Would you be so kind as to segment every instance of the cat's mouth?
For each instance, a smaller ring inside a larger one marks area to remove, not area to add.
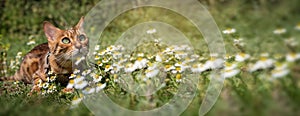
[[[88,53],[88,49],[86,48],[82,48],[80,49],[75,49],[72,53],[72,59],[76,59],[87,55]]]

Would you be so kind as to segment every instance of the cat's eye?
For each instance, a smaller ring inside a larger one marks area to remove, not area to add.
[[[78,36],[78,38],[80,41],[84,41],[86,39],[85,35],[82,35],[82,34]]]
[[[71,42],[69,38],[65,37],[62,39],[62,43],[67,44],[69,44]]]

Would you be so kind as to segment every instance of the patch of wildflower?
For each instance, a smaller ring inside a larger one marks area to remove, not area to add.
[[[219,58],[218,54],[211,54],[209,58],[202,55],[196,54],[193,53],[193,49],[188,45],[174,45],[168,46],[163,44],[160,39],[156,39],[152,42],[146,44],[148,45],[140,45],[140,48],[144,48],[146,51],[141,50],[128,54],[123,46],[119,45],[115,45],[109,46],[103,50],[101,50],[99,45],[95,46],[95,52],[93,52],[94,58],[94,68],[90,69],[75,69],[73,73],[69,77],[69,83],[65,88],[79,90],[79,94],[75,96],[72,105],[79,104],[82,99],[84,99],[83,95],[96,93],[115,84],[121,83],[122,81],[120,74],[124,73],[132,76],[135,81],[143,82],[143,84],[147,83],[152,80],[158,79],[163,74],[165,74],[164,84],[167,86],[174,86],[171,84],[179,84],[185,80],[185,75],[191,73],[196,73],[203,76],[208,76],[203,72],[209,72],[215,69],[220,69],[224,78],[233,78],[241,73],[241,72],[255,75],[255,73],[261,70],[268,71],[269,76],[273,79],[282,78],[286,76],[290,73],[290,65],[300,59],[300,54],[292,50],[285,55],[281,54],[273,57],[269,54],[265,53],[261,54],[258,58],[246,53],[243,49],[244,45],[243,39],[239,38],[233,40],[235,46],[242,51],[236,54],[226,54],[223,59]],[[57,75],[47,76],[47,82],[38,81],[38,86],[42,88],[42,94],[52,93],[58,91],[57,86],[54,82]],[[293,38],[289,38],[285,40],[287,46],[297,47],[297,43]],[[19,65],[22,53],[19,53],[15,58],[19,60],[14,60],[10,63],[11,67]],[[223,31],[224,34],[232,34],[237,32],[234,28],[230,28]],[[284,28],[274,30],[274,34],[282,34],[287,32]],[[152,29],[145,32],[148,34],[152,34],[156,33],[156,29]],[[84,57],[76,59],[75,64],[82,62],[85,58]],[[151,49],[157,49],[155,54],[147,51],[147,50],[151,48]]]
[[[288,31],[284,28],[278,28],[274,30],[273,33],[278,35],[283,34],[284,34]]]
[[[225,34],[231,34],[236,33],[236,29],[234,28],[228,28],[222,31],[224,35]]]
[[[249,70],[250,72],[254,72],[260,70],[268,69],[272,68],[274,64],[274,60],[270,58],[269,59],[269,54],[267,53],[263,53],[259,59],[255,64],[250,64]]]
[[[296,53],[293,52],[289,53],[286,55],[286,61],[289,62],[295,62],[295,61],[300,59],[300,53]]]
[[[281,78],[289,74],[290,70],[288,68],[288,64],[287,63],[283,63],[277,62],[275,65],[274,71],[273,69],[271,72],[271,74],[273,79],[280,78]]]
[[[250,58],[250,55],[245,53],[239,53],[235,55],[235,61],[239,62],[243,62]]]
[[[34,36],[32,34],[29,38],[29,40],[26,44],[30,46],[31,45],[35,45],[36,43],[34,39]]]
[[[227,62],[226,61],[225,66],[223,70],[223,77],[226,78],[234,77],[236,75],[240,72],[240,68],[239,70],[238,65],[237,63],[233,63]]]
[[[14,70],[18,70],[19,69],[22,58],[22,52],[18,52],[16,56],[15,55],[15,59],[10,60],[10,62],[9,67]]]

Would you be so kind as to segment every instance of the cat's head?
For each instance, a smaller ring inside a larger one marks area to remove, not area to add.
[[[46,21],[45,21],[43,25],[45,34],[48,40],[48,44],[51,54],[52,54],[57,57],[67,59],[72,59],[77,58],[82,56],[86,56],[88,52],[88,38],[85,33],[84,34],[83,27],[84,17],[81,17],[80,21],[77,24],[77,25],[72,28],[67,30],[63,30],[56,27],[50,23]]]

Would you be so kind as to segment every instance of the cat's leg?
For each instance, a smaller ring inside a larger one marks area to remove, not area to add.
[[[32,95],[34,93],[38,93],[38,95],[41,91],[41,87],[42,83],[46,81],[46,75],[41,75],[41,72],[40,74],[37,70],[37,72],[33,74],[33,86],[29,94],[30,95]]]

